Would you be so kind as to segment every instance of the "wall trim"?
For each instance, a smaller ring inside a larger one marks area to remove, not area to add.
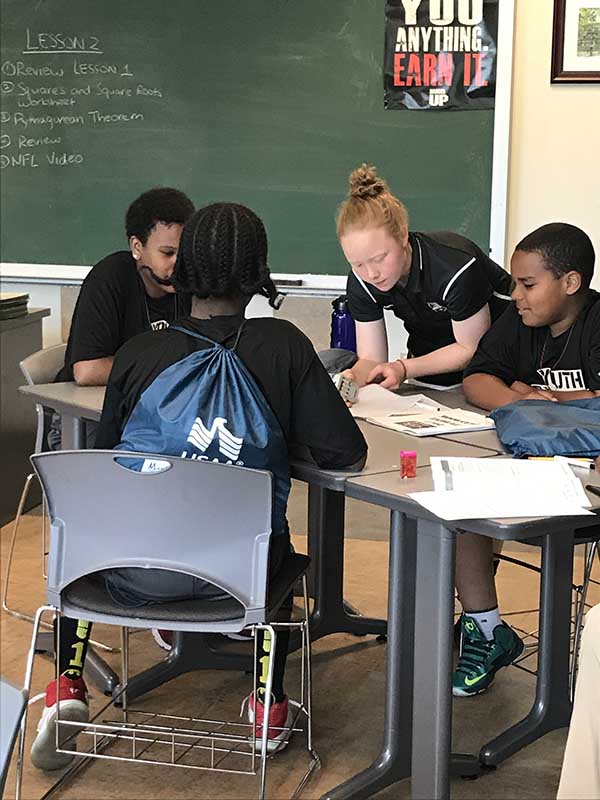
[[[35,285],[41,284],[78,286],[82,283],[92,266],[39,264],[28,264],[1,262],[0,267],[0,279],[5,282]],[[281,293],[285,295],[324,297],[335,296],[345,291],[346,283],[346,275],[285,274],[281,273],[273,273],[273,277]],[[300,285],[289,285],[298,281],[302,281]]]

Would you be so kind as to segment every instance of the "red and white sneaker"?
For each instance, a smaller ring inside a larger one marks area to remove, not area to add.
[[[152,635],[157,645],[167,652],[171,651],[173,643],[173,631],[169,630],[159,629],[152,629]]]
[[[56,747],[56,733],[55,720],[57,712],[57,699],[60,704],[60,719],[81,722],[87,722],[89,718],[89,710],[86,685],[82,677],[74,680],[61,674],[58,684],[58,693],[56,679],[48,684],[46,691],[45,707],[37,728],[38,733],[31,749],[31,760],[35,767],[44,770],[55,770],[68,766],[73,759],[73,755],[57,752]],[[72,751],[76,751],[76,737],[61,746]],[[67,739],[74,732],[66,727],[61,730],[61,740]]]
[[[286,746],[292,734],[292,724],[294,717],[290,702],[287,695],[279,702],[272,703],[270,708],[267,747],[268,754]],[[253,691],[242,703],[242,714],[246,700],[248,704],[248,722],[253,725],[256,712],[256,751],[261,753],[264,719],[264,705],[259,701],[255,705],[255,696]],[[248,739],[253,743],[253,736]]]

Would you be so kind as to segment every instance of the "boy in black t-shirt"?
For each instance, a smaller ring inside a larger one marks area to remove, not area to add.
[[[522,399],[544,399],[560,402],[600,394],[600,295],[590,288],[594,265],[594,249],[588,236],[578,228],[561,222],[543,226],[526,237],[517,246],[511,261],[511,269],[515,287],[512,293],[514,303],[482,339],[475,355],[465,372],[464,389],[470,402],[489,410]]]
[[[465,371],[464,388],[467,399],[472,403],[488,410],[520,400],[537,399],[558,402],[600,395],[600,294],[590,289],[594,266],[594,249],[589,237],[577,227],[563,223],[543,225],[518,244],[511,260],[511,270],[514,283],[511,306],[483,337],[472,361]],[[492,568],[493,540],[476,534],[462,533],[457,539],[456,585],[464,612],[462,618],[463,649],[453,680],[454,695],[476,694],[489,686],[499,668],[508,664],[522,652],[523,646],[517,635],[500,618]]]
[[[83,282],[72,319],[64,366],[56,377],[58,381],[75,381],[81,385],[106,385],[115,354],[121,345],[134,336],[147,330],[167,327],[176,317],[189,314],[190,300],[188,296],[176,293],[170,281],[184,224],[194,211],[193,203],[184,193],[172,188],[157,188],[145,192],[129,206],[126,216],[126,229],[130,250],[114,252],[94,266]]]

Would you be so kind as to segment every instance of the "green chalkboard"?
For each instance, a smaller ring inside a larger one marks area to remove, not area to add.
[[[122,221],[127,204],[145,189],[170,184],[187,192],[197,204],[224,199],[246,203],[264,218],[270,238],[270,265],[275,272],[339,274],[347,270],[335,238],[334,211],[346,192],[348,172],[361,161],[373,162],[410,209],[412,229],[451,229],[466,234],[485,247],[489,239],[493,112],[383,111],[384,0],[44,0],[2,0],[1,133],[0,150],[2,260],[6,262],[88,265],[125,244]]]

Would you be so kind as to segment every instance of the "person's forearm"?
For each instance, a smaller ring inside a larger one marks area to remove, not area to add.
[[[407,378],[417,378],[421,376],[453,372],[464,369],[471,360],[476,348],[468,348],[456,342],[441,348],[423,356],[403,360],[407,373]]]
[[[563,392],[555,391],[553,392],[558,402],[564,403],[573,400],[586,399],[595,397],[600,395],[600,393],[587,390],[581,390],[579,391],[567,391]]]
[[[102,386],[106,385],[113,365],[114,358],[113,356],[77,362],[73,366],[73,370],[75,382],[79,385],[86,386]]]
[[[367,377],[376,365],[377,366],[378,362],[369,359],[359,358],[351,368],[354,379],[360,386],[364,386],[366,383]]]
[[[470,403],[486,410],[491,410],[511,403],[523,398],[523,394],[514,390],[497,377],[482,373],[476,373],[466,377],[463,382],[463,387],[466,398]]]

